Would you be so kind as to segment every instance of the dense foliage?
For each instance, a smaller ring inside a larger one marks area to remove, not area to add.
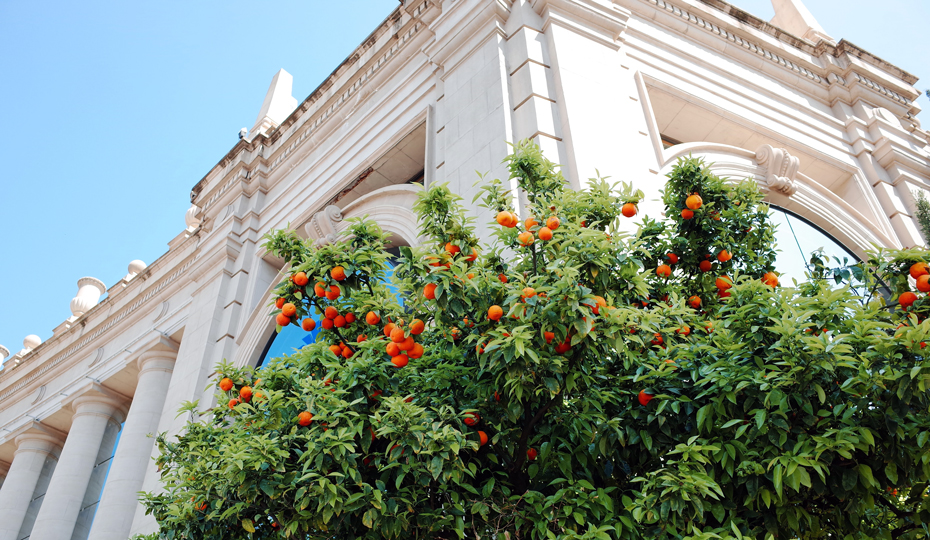
[[[733,184],[716,177],[699,160],[683,159],[672,172],[664,192],[667,220],[644,219],[636,235],[622,232],[641,195],[630,186],[593,178],[584,191],[570,191],[557,169],[530,144],[522,143],[506,163],[529,202],[517,227],[510,190],[500,180],[481,180],[480,202],[499,214],[491,244],[479,242],[455,195],[441,184],[422,191],[416,207],[424,243],[403,249],[390,278],[385,234],[372,221],[355,221],[339,243],[316,247],[285,230],[271,234],[265,246],[290,264],[290,277],[276,288],[278,322],[325,326],[315,343],[255,370],[220,364],[218,404],[190,424],[178,438],[158,437],[164,491],[143,496],[168,539],[354,538],[647,538],[925,538],[930,517],[926,496],[930,474],[930,400],[927,393],[930,363],[924,355],[930,300],[901,295],[914,286],[907,273],[926,271],[926,251],[877,252],[865,263],[833,269],[821,261],[809,281],[794,288],[779,287],[774,270],[773,232],[758,188],[750,182]],[[855,295],[845,281],[852,281],[869,296]]]

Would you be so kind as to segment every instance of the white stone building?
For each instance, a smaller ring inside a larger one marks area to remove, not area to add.
[[[31,335],[0,372],[0,540],[120,540],[155,529],[136,500],[136,492],[158,488],[150,433],[180,430],[187,418],[175,418],[180,403],[190,400],[212,401],[212,390],[204,391],[216,363],[225,358],[242,365],[260,363],[275,328],[266,306],[283,264],[260,249],[262,234],[291,224],[304,234],[323,241],[344,227],[346,218],[368,214],[393,234],[395,244],[417,243],[411,205],[419,183],[447,182],[470,202],[479,170],[503,178],[507,142],[534,137],[576,188],[598,171],[634,182],[654,200],[671,163],[686,153],[706,156],[721,173],[734,178],[753,177],[767,190],[768,201],[816,225],[850,252],[859,256],[873,244],[897,248],[924,244],[913,216],[916,192],[930,189],[930,135],[917,123],[915,77],[848,42],[830,37],[798,0],[773,0],[777,16],[767,23],[720,0],[405,0],[311,96],[299,102],[291,96],[291,76],[282,70],[274,78],[254,126],[193,189],[185,229],[169,243],[169,250],[150,266],[133,260],[124,279],[108,286],[92,278],[80,279],[69,317],[44,344]],[[641,210],[657,216],[660,203],[646,201]]]

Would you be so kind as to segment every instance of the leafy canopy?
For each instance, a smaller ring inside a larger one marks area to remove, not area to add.
[[[180,437],[158,437],[163,491],[143,495],[167,539],[321,538],[332,539],[429,538],[587,539],[640,538],[925,538],[930,515],[926,495],[930,473],[929,361],[924,355],[929,303],[924,294],[906,311],[893,302],[911,286],[905,275],[914,263],[927,260],[926,251],[878,252],[859,265],[830,269],[822,260],[807,282],[795,288],[775,287],[773,230],[758,188],[750,181],[734,184],[714,176],[700,160],[682,159],[671,173],[664,192],[667,220],[643,219],[637,234],[622,233],[621,208],[643,197],[630,186],[593,178],[584,191],[571,191],[556,168],[531,143],[520,143],[506,164],[529,203],[520,214],[537,222],[497,228],[490,239],[477,239],[456,195],[442,184],[422,191],[415,207],[424,240],[420,246],[402,249],[390,279],[386,236],[373,221],[356,220],[338,243],[316,247],[287,230],[268,235],[266,248],[289,262],[291,275],[274,292],[296,308],[293,325],[307,317],[345,323],[320,330],[317,342],[255,370],[220,364],[217,371],[233,388],[217,391],[217,405],[189,423]],[[515,212],[508,184],[495,179],[481,181],[479,200],[493,212]],[[696,192],[704,202],[688,220],[682,214]],[[869,295],[857,297],[844,281],[852,281]],[[550,241],[539,238],[545,224],[553,232]],[[294,281],[301,271],[310,279],[305,286]],[[517,236],[529,228],[532,244]]]

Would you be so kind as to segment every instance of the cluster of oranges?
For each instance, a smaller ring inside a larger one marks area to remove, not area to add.
[[[476,426],[481,420],[480,414],[475,413],[465,413],[463,416],[463,421],[467,426],[472,427]],[[479,439],[480,445],[483,446],[490,440],[486,432],[479,430],[477,432]]]
[[[235,383],[229,377],[223,377],[219,383],[219,388],[228,395],[232,393],[233,397],[228,402],[228,408],[233,409],[241,403],[249,403],[253,397],[262,398],[261,392],[253,392],[253,387],[247,384],[241,386],[237,392],[235,389]],[[256,385],[261,381],[256,381]]]
[[[694,212],[702,207],[703,203],[701,196],[696,193],[693,193],[687,197],[685,203],[686,208],[682,209],[681,216],[684,220],[691,220],[694,216]]]
[[[390,321],[383,328],[383,334],[388,340],[384,351],[390,356],[392,364],[399,369],[406,366],[410,359],[418,359],[425,353],[422,345],[416,342],[414,336],[421,334],[425,329],[425,323],[419,319],[414,319],[405,329],[403,320],[399,320],[395,323]],[[369,312],[365,319],[371,324],[378,324],[380,320],[375,313]]]
[[[546,221],[545,225],[542,226],[535,218],[531,217],[525,220],[524,224],[526,230],[518,235],[518,240],[524,248],[533,244],[537,238],[542,241],[550,241],[553,237],[553,231],[557,230],[561,223],[559,218],[555,216],[551,216]],[[497,216],[496,220],[499,225],[509,228],[515,228],[519,222],[519,218],[514,214],[508,211],[501,211]]]
[[[916,287],[919,292],[930,293],[930,266],[923,262],[913,263],[909,270],[909,274],[916,282]],[[918,296],[914,292],[906,291],[899,296],[899,305],[904,309],[908,309],[918,300]]]

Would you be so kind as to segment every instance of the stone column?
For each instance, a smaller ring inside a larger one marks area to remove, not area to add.
[[[88,387],[72,394],[69,403],[75,412],[69,432],[31,535],[34,540],[70,540],[76,523],[102,441],[107,424],[111,422],[121,423],[125,414],[125,398],[97,383],[93,383]]]
[[[61,451],[64,435],[51,428],[46,428],[35,421],[13,433],[16,449],[13,460],[0,491],[0,540],[16,540],[22,525],[47,458],[57,459]]]
[[[157,431],[177,353],[171,351],[147,351],[138,358],[139,369],[138,383],[98,507],[88,540],[124,540],[129,538],[134,515],[139,504],[138,497],[152,453],[154,441],[149,435]]]

